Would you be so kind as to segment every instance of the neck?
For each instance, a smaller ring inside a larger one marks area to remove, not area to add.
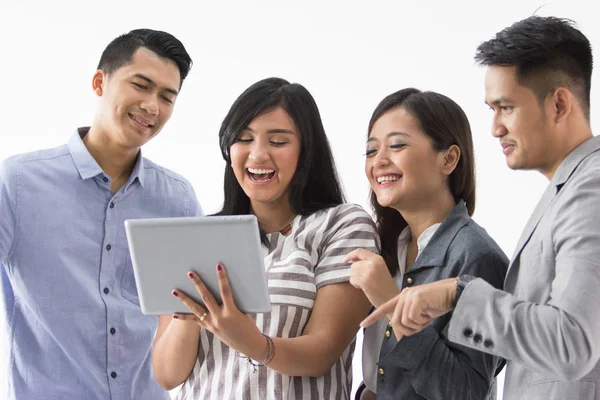
[[[588,122],[584,118],[584,121],[577,121],[572,123],[569,127],[565,129],[565,133],[561,134],[553,147],[555,156],[547,166],[540,168],[540,172],[549,180],[551,180],[556,172],[561,163],[565,160],[570,153],[583,143],[593,137],[593,134]]]
[[[434,224],[443,222],[445,218],[449,215],[456,205],[453,197],[449,190],[444,190],[442,193],[429,196],[429,200],[423,201],[419,201],[418,206],[412,208],[396,209],[400,213],[407,223],[411,232],[411,242],[416,245],[418,239],[425,230]]]
[[[83,139],[84,144],[92,156],[107,175],[114,181],[127,180],[133,169],[139,149],[135,149],[127,148],[111,140],[109,135],[93,125]]]
[[[286,195],[285,201],[281,201],[279,206],[272,203],[263,203],[251,201],[251,211],[258,219],[261,229],[266,233],[278,232],[285,228],[290,223],[291,223],[295,216],[290,207]]]

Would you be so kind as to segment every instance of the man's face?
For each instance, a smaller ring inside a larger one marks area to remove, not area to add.
[[[130,63],[120,68],[108,75],[102,70],[98,70],[94,76],[93,84],[95,92],[100,98],[96,123],[109,142],[129,149],[138,149],[152,138],[157,135],[171,116],[180,85],[180,72],[174,61],[159,56],[146,48],[140,47],[133,55]]]
[[[512,169],[534,169],[543,173],[554,168],[555,158],[552,151],[555,135],[550,112],[546,112],[546,105],[541,106],[535,93],[530,89],[519,84],[516,75],[517,69],[513,66],[489,66],[485,76],[485,82],[486,102],[493,111],[492,135],[500,139],[500,143],[508,165]]]

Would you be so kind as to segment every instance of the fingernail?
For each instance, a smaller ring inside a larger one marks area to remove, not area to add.
[[[179,296],[178,292],[174,290],[172,291],[172,295],[177,297],[178,296]]]
[[[177,315],[173,315],[172,318],[175,319],[179,319],[179,316]]]
[[[194,274],[191,272],[189,272],[188,275],[192,280],[194,278]]]
[[[217,266],[217,270],[220,271],[222,271],[223,267],[221,264],[218,264]]]

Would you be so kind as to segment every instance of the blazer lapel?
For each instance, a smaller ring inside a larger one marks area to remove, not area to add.
[[[558,193],[576,169],[579,164],[590,154],[600,149],[600,137],[596,136],[591,138],[584,142],[568,154],[559,166],[525,227],[521,235],[510,263],[508,271],[510,272],[523,249],[528,242],[544,214]]]
[[[550,204],[557,194],[556,186],[551,182],[546,189],[528,221],[517,243],[509,268],[510,268],[521,252],[535,230],[541,218],[544,214]]]

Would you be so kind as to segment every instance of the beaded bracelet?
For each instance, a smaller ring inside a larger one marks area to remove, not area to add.
[[[246,359],[248,364],[250,364],[253,368],[253,373],[257,372],[257,367],[266,366],[273,360],[275,352],[275,346],[271,338],[267,335],[263,334],[267,341],[267,353],[265,358],[262,362],[258,363],[250,358],[243,355],[236,351],[238,357]]]

